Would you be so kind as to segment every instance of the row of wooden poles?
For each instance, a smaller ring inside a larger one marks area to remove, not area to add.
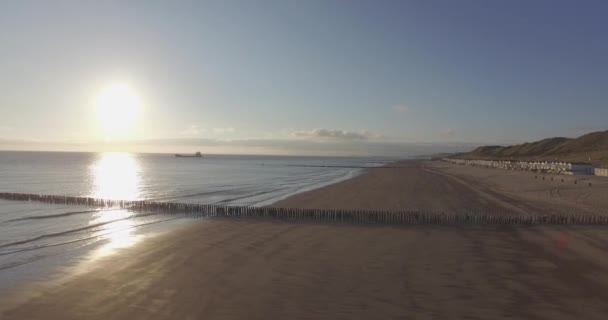
[[[573,213],[479,213],[471,212],[453,213],[410,211],[352,210],[314,209],[237,206],[233,206],[163,202],[139,200],[135,201],[101,199],[86,197],[28,194],[19,193],[0,193],[0,199],[22,201],[35,201],[47,203],[69,205],[81,205],[102,208],[124,208],[139,212],[143,211],[161,214],[173,214],[196,218],[215,217],[253,217],[289,220],[338,222],[349,223],[378,224],[405,225],[429,224],[438,225],[459,225],[463,224],[474,225],[603,225],[608,224],[608,216]]]

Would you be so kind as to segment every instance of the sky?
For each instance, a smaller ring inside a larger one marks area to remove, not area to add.
[[[509,1],[430,0],[412,1],[313,0],[249,1],[6,1],[0,2],[0,149],[172,152],[200,150],[211,153],[256,153],[351,155],[390,155],[461,150],[482,144],[512,144],[555,136],[576,136],[592,131],[608,129],[608,1],[513,0]],[[137,115],[128,124],[128,133],[109,137],[102,127],[113,124],[99,114],[99,96],[116,85],[125,85],[138,102]]]

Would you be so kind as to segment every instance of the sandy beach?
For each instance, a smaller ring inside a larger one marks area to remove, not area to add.
[[[218,219],[199,221],[153,238],[98,261],[88,271],[36,289],[24,288],[27,300],[3,299],[1,319],[379,319],[604,319],[608,313],[608,261],[605,252],[608,236],[603,227],[446,227],[421,226],[399,227],[277,222],[252,219]],[[530,173],[456,166],[439,162],[404,162],[393,168],[373,169],[359,177],[283,200],[275,206],[299,207],[450,211],[471,210],[512,211],[541,210],[574,210],[599,213],[608,208],[605,196],[608,179],[578,178],[579,182],[543,179]]]
[[[603,177],[585,176],[546,175],[527,172],[462,166],[440,161],[407,161],[399,163],[391,164],[389,168],[370,169],[366,174],[323,188],[299,194],[274,204],[279,207],[322,208],[356,208],[394,210],[411,210],[445,212],[475,211],[480,212],[561,212],[608,213],[608,179]]]

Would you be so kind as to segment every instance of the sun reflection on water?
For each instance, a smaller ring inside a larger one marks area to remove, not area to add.
[[[102,153],[99,157],[90,167],[90,172],[93,184],[92,197],[98,198],[120,200],[134,200],[140,198],[140,167],[138,161],[133,155],[126,153]],[[99,257],[107,255],[117,249],[132,246],[136,241],[136,237],[133,232],[135,224],[133,220],[135,213],[125,209],[118,209],[116,210],[108,210],[96,212],[88,224],[92,226],[99,225],[96,229],[95,233],[99,234],[101,238],[107,241],[94,255]]]
[[[133,200],[137,199],[140,195],[139,185],[140,183],[140,167],[136,158],[132,155],[128,153],[103,153],[91,167],[91,172],[94,186],[93,197],[108,199]]]

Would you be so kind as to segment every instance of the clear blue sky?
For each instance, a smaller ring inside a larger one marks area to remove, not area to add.
[[[49,149],[119,145],[157,143],[167,150],[193,145],[221,152],[273,152],[273,142],[281,149],[293,142],[289,153],[298,153],[297,147],[311,144],[342,145],[346,153],[383,153],[382,148],[358,152],[373,145],[427,144],[508,144],[555,136],[572,136],[608,128],[608,1],[404,1],[222,1],[1,1],[0,10],[0,148],[38,147]],[[137,126],[129,136],[112,142],[100,136],[93,102],[101,89],[116,83],[126,83],[142,101]]]

